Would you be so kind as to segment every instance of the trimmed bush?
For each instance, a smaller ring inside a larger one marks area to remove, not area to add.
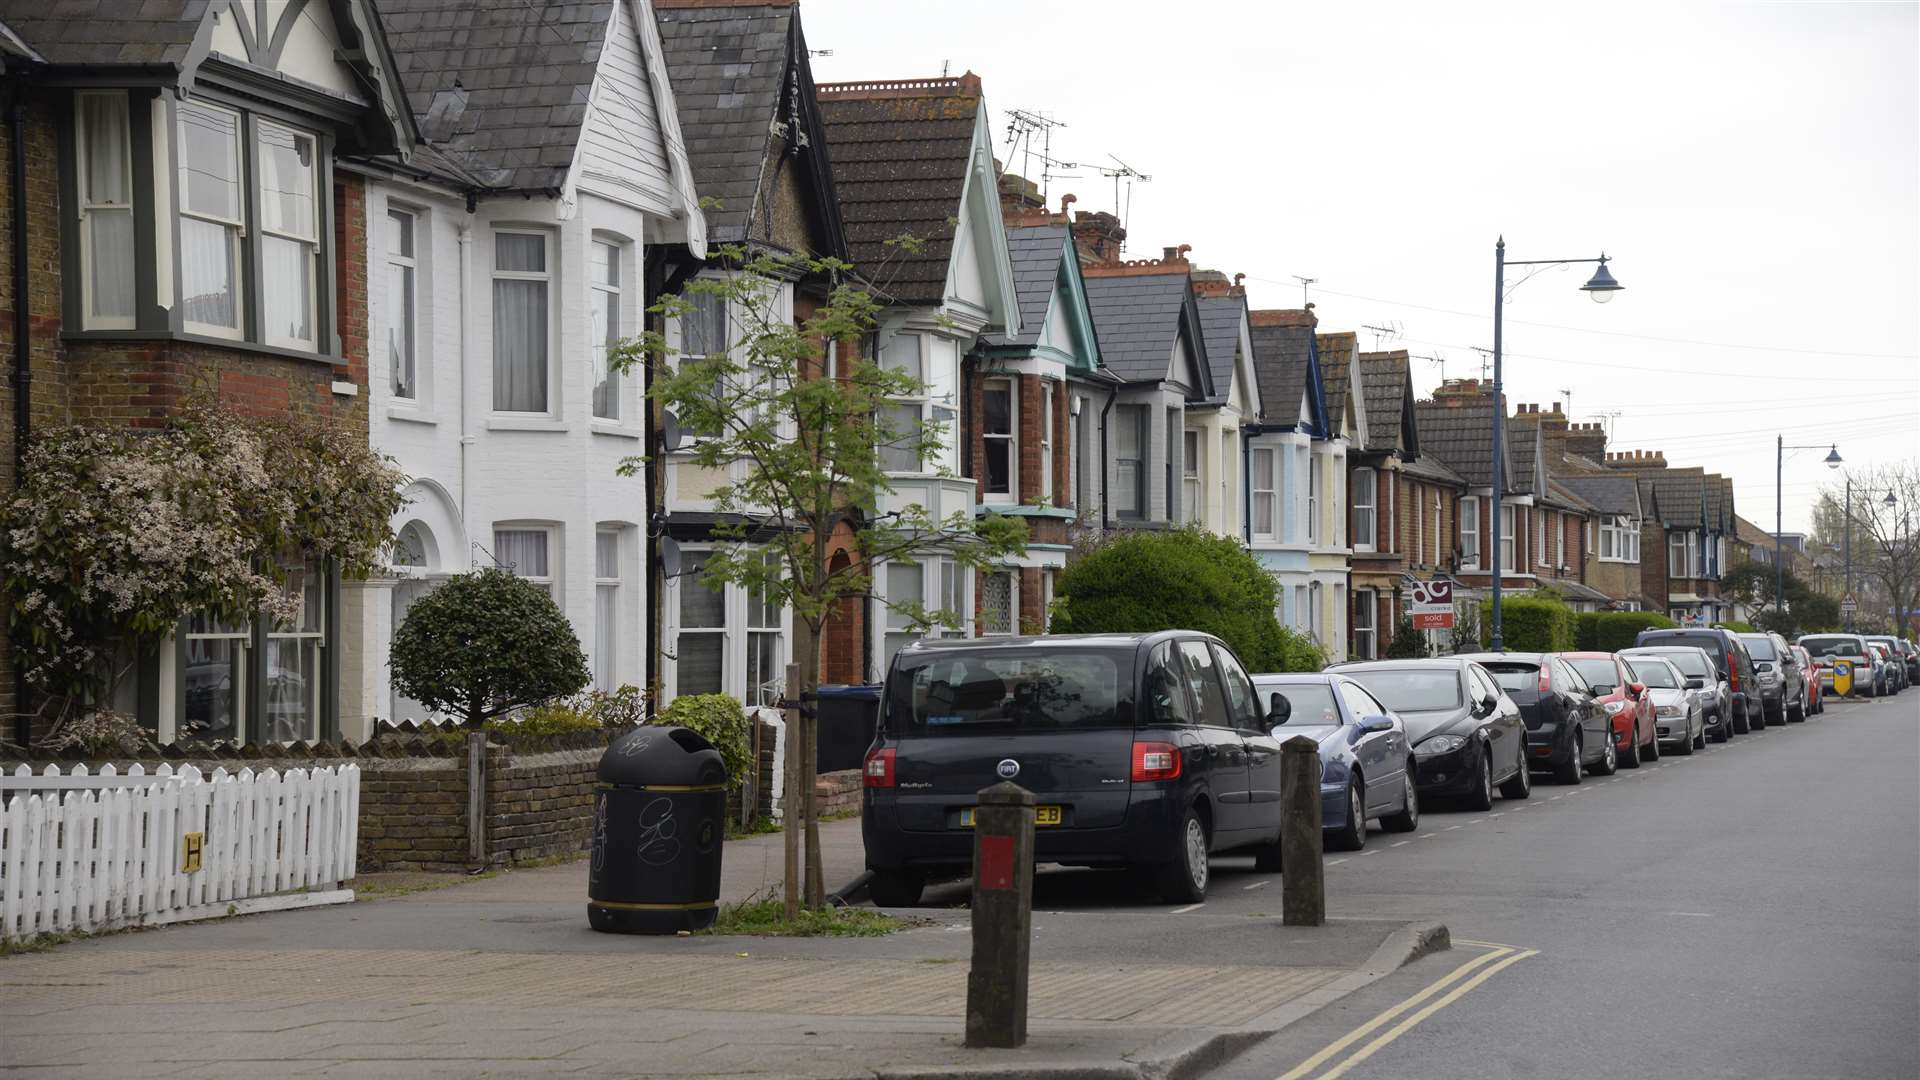
[[[1276,579],[1237,541],[1195,528],[1177,530],[1125,532],[1102,542],[1066,569],[1060,581],[1053,628],[1060,633],[1144,633],[1177,628],[1211,633],[1228,643],[1252,672],[1318,671],[1325,659],[1311,638],[1281,626],[1277,616],[1278,599]]]
[[[1575,613],[1555,595],[1537,592],[1503,596],[1502,615],[1504,644],[1507,649],[1515,651],[1546,652],[1571,651],[1575,646]],[[1481,642],[1483,647],[1491,644],[1492,604],[1490,597],[1481,601]]]
[[[1633,647],[1638,634],[1642,631],[1652,629],[1670,629],[1678,626],[1673,620],[1657,612],[1629,611],[1625,612],[1594,612],[1576,614],[1576,648],[1585,651],[1613,652]]]
[[[749,723],[741,702],[725,694],[683,695],[675,699],[660,716],[659,724],[685,727],[704,737],[720,752],[728,773],[730,790],[738,790],[753,768]]]
[[[430,708],[456,716],[475,728],[487,720],[571,695],[590,682],[587,664],[571,625],[545,589],[494,567],[451,578],[444,586],[415,602],[393,637],[391,663],[395,688]]]

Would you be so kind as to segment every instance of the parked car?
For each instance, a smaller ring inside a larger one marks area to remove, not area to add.
[[[1678,755],[1686,756],[1706,746],[1703,702],[1707,693],[1703,687],[1690,687],[1685,675],[1667,658],[1655,655],[1623,657],[1629,672],[1644,689],[1644,694],[1654,705],[1658,740],[1671,744]]]
[[[1822,683],[1824,674],[1821,662],[1810,655],[1804,647],[1794,643],[1791,647],[1804,673],[1805,699],[1805,711],[1807,715],[1818,715],[1824,711],[1825,694]]]
[[[1699,690],[1705,696],[1703,700],[1704,716],[1708,737],[1716,742],[1727,742],[1732,736],[1732,695],[1727,679],[1717,668],[1711,655],[1703,649],[1692,646],[1651,646],[1622,650],[1619,655],[1627,659],[1643,656],[1659,656],[1673,663],[1685,675],[1687,687]]]
[[[1753,659],[1763,707],[1767,723],[1777,726],[1793,721],[1805,720],[1799,704],[1804,678],[1784,639],[1773,633],[1761,632],[1739,635]]]
[[[1281,741],[1303,735],[1317,741],[1322,765],[1321,792],[1323,838],[1327,849],[1358,850],[1365,846],[1368,820],[1377,817],[1388,832],[1409,832],[1417,828],[1419,811],[1412,749],[1403,721],[1358,683],[1336,673],[1253,675],[1258,700],[1267,704],[1274,736]]]
[[[980,788],[1013,779],[1036,794],[1036,861],[1148,869],[1170,903],[1203,899],[1210,879],[1209,853],[1251,848],[1263,870],[1279,869],[1280,748],[1242,665],[1227,645],[1204,633],[1171,631],[1148,634],[921,641],[899,650],[887,671],[876,738],[865,759],[862,828],[873,899],[882,906],[914,905],[930,876],[965,874],[973,856],[973,801]]]
[[[1602,652],[1576,652],[1559,654],[1588,685],[1611,720],[1612,728],[1611,736],[1621,766],[1636,769],[1643,759],[1653,761],[1659,758],[1655,707],[1617,654]]]
[[[1531,792],[1531,779],[1526,758],[1525,727],[1520,710],[1482,666],[1458,657],[1418,660],[1375,661],[1337,665],[1329,669],[1354,679],[1402,719],[1415,752],[1417,797],[1426,804],[1437,798],[1461,797],[1470,809],[1490,809],[1496,785],[1506,798],[1525,799]]]
[[[1900,676],[1904,673],[1894,661],[1886,646],[1869,638],[1867,648],[1875,663],[1880,694],[1890,696],[1898,693],[1901,689]]]
[[[1908,676],[1906,658],[1901,650],[1899,639],[1883,635],[1868,635],[1866,639],[1869,645],[1879,645],[1886,650],[1890,678],[1895,694],[1912,684]]]
[[[1483,666],[1520,710],[1526,728],[1527,758],[1530,768],[1552,771],[1557,782],[1577,785],[1585,774],[1611,775],[1617,767],[1617,744],[1610,734],[1612,719],[1592,689],[1571,665],[1555,654],[1504,652],[1472,654],[1467,658]]]
[[[1636,637],[1635,647],[1695,646],[1704,649],[1714,661],[1717,671],[1728,684],[1734,734],[1763,731],[1765,723],[1753,660],[1735,632],[1719,628],[1642,630]]]
[[[1879,671],[1864,637],[1856,634],[1815,634],[1801,636],[1797,642],[1814,658],[1821,661],[1824,688],[1829,692],[1842,693],[1837,687],[1844,684],[1846,696],[1873,698],[1878,695]]]
[[[1910,639],[1902,638],[1900,642],[1902,654],[1905,661],[1910,683],[1920,682],[1920,646]]]

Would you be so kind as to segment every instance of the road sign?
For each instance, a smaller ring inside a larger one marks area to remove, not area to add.
[[[1852,594],[1848,594],[1841,599],[1840,608],[1841,614],[1849,616],[1854,614],[1857,609],[1857,603],[1855,598]]]
[[[1422,630],[1452,629],[1454,625],[1453,580],[1436,579],[1427,581],[1416,581],[1412,587],[1410,612],[1414,628]]]

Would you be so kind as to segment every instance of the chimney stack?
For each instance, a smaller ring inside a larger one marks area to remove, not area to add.
[[[1104,211],[1074,211],[1073,222],[1075,242],[1083,265],[1118,264],[1121,260],[1121,252],[1127,233],[1115,215]]]

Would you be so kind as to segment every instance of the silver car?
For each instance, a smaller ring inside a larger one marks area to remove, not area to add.
[[[1706,746],[1705,708],[1703,702],[1707,692],[1703,687],[1689,687],[1687,677],[1670,659],[1660,656],[1640,656],[1624,655],[1620,658],[1626,663],[1633,678],[1644,686],[1654,705],[1658,741],[1664,746],[1670,744],[1679,755],[1686,756]]]
[[[1728,681],[1718,670],[1711,655],[1699,647],[1687,646],[1644,646],[1620,651],[1618,655],[1631,665],[1636,659],[1656,657],[1670,662],[1681,674],[1683,687],[1695,692],[1707,736],[1716,742],[1726,742],[1734,735],[1731,688]]]

